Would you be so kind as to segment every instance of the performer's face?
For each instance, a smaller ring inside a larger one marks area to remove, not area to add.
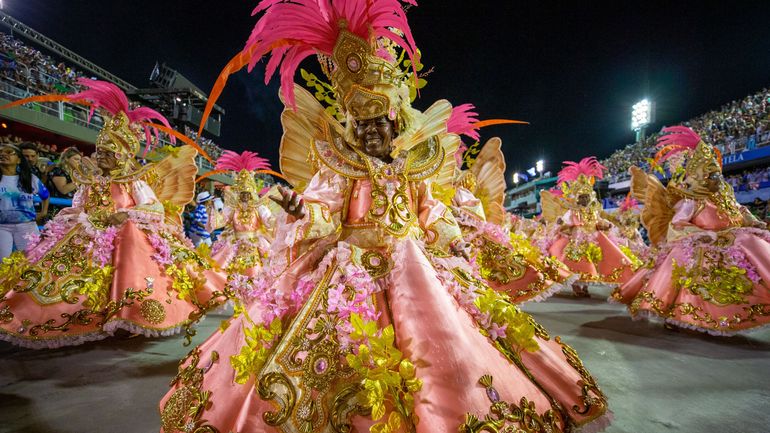
[[[390,152],[392,139],[394,134],[394,125],[385,115],[374,119],[357,121],[355,132],[355,137],[359,144],[361,149],[368,155],[382,159],[386,158]]]
[[[586,194],[581,194],[580,196],[579,194],[577,201],[578,205],[583,206],[587,206],[590,202],[590,195]]]
[[[719,191],[721,184],[722,180],[722,176],[721,172],[716,171],[711,173],[706,177],[705,182],[705,186],[709,192],[715,192]]]
[[[95,156],[97,162],[97,166],[104,171],[112,170],[117,167],[117,159],[115,153],[98,147]]]
[[[240,202],[246,203],[250,201],[252,198],[252,194],[246,191],[242,191],[241,193],[240,191],[239,198]]]

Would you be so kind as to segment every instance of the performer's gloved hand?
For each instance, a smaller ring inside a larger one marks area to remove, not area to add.
[[[278,191],[281,195],[281,197],[269,196],[269,198],[283,208],[286,213],[297,219],[301,219],[305,216],[303,199],[294,191],[288,189],[278,185]]]
[[[463,240],[454,241],[450,246],[451,251],[454,256],[462,257],[467,260],[470,261],[471,244],[468,242]]]
[[[118,212],[111,215],[107,218],[107,224],[111,226],[116,226],[120,225],[127,220],[129,216],[127,212]]]
[[[610,229],[612,227],[610,223],[605,221],[598,221],[596,225],[596,229],[602,231],[606,231]]]

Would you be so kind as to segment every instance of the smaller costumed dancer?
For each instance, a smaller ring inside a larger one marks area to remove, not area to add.
[[[596,178],[602,179],[604,167],[593,157],[587,157],[578,162],[566,161],[565,166],[558,174],[559,184],[564,194],[561,198],[547,191],[541,192],[541,200],[544,218],[553,224],[554,235],[547,251],[568,266],[572,271],[580,274],[580,281],[572,285],[575,295],[582,297],[588,297],[588,283],[618,284],[624,282],[632,276],[638,259],[629,257],[609,234],[612,225],[603,215],[602,208],[593,189]]]
[[[235,184],[225,190],[225,228],[217,241],[212,248],[212,257],[228,275],[230,281],[239,281],[241,285],[246,279],[254,277],[264,265],[272,238],[271,228],[273,218],[270,210],[262,202],[270,200],[260,200],[259,189],[254,174],[270,168],[269,162],[253,152],[245,151],[241,154],[226,150],[217,161],[216,169],[234,172]]]
[[[635,263],[640,266],[643,262],[649,258],[649,248],[646,244],[639,230],[641,225],[640,216],[640,209],[639,202],[629,194],[621,203],[617,211],[609,216],[610,221],[613,222],[614,226],[611,233],[619,240],[619,245],[626,255],[633,260],[635,257],[641,261]]]
[[[51,95],[50,99],[89,104],[104,111],[104,126],[97,136],[95,159],[83,158],[80,170],[73,171],[73,177],[80,186],[73,200],[73,206],[63,210],[47,224],[40,238],[28,247],[26,256],[21,252],[15,253],[0,264],[0,339],[24,347],[39,349],[74,345],[109,337],[119,329],[152,337],[172,335],[181,331],[220,301],[215,291],[224,288],[225,278],[210,270],[210,265],[194,251],[182,232],[179,210],[192,199],[196,169],[194,161],[196,150],[188,146],[178,148],[162,161],[141,167],[134,160],[140,149],[140,138],[149,137],[150,128],[170,129],[165,118],[153,110],[143,107],[130,110],[127,97],[116,85],[101,81],[82,79],[78,83],[88,89],[73,95]],[[156,119],[160,126],[149,122]]]
[[[660,317],[669,325],[693,329],[715,335],[728,335],[757,328],[770,323],[770,235],[764,223],[758,220],[744,207],[738,204],[731,186],[722,178],[720,153],[712,146],[703,142],[695,132],[685,127],[670,127],[659,141],[660,150],[655,161],[667,164],[672,177],[665,188],[655,176],[632,166],[632,195],[643,203],[642,221],[647,229],[651,242],[659,247],[659,252],[649,266],[639,270],[630,281],[614,291],[610,299],[627,305],[633,317]]]
[[[509,294],[512,302],[542,301],[560,290],[565,280],[569,286],[576,278],[565,266],[554,259],[544,256],[527,239],[509,232],[503,226],[509,218],[503,207],[505,188],[505,160],[501,149],[502,141],[495,137],[486,142],[475,158],[466,157],[470,169],[457,171],[451,203],[451,209],[463,233],[463,238],[472,244],[471,255],[479,269],[480,273],[493,289]],[[479,135],[472,127],[475,116],[472,105],[464,104],[453,108],[452,115],[447,123],[449,132],[464,134],[478,141]],[[458,168],[462,167],[466,146],[461,146],[455,155]]]

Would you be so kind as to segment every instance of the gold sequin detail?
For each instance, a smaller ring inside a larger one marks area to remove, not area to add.
[[[163,322],[166,318],[166,314],[165,307],[159,301],[152,299],[148,299],[143,301],[141,306],[140,311],[141,316],[151,324],[159,324]]]

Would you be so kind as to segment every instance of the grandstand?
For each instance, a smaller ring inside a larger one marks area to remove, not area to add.
[[[155,109],[168,116],[175,128],[186,133],[197,129],[195,110],[205,104],[205,94],[175,71],[163,65],[166,74],[173,73],[180,77],[164,88],[156,81],[154,89],[141,89],[80,56],[0,10],[0,105],[37,94],[70,92],[77,89],[74,83],[78,77],[94,77],[113,82],[126,91],[131,99]],[[0,112],[0,136],[37,142],[55,157],[55,151],[71,146],[77,147],[87,154],[92,152],[97,134],[103,122],[97,114],[89,121],[87,108],[67,103],[59,102],[29,104]],[[214,116],[207,124],[207,131],[217,136],[225,110],[215,106]],[[209,139],[201,138],[201,144],[215,159],[222,150]],[[199,156],[196,160],[200,176],[214,169],[210,162]],[[209,179],[227,184],[232,182],[231,176],[216,174]],[[165,138],[161,138],[160,146],[171,145]],[[176,83],[185,83],[181,88]]]

